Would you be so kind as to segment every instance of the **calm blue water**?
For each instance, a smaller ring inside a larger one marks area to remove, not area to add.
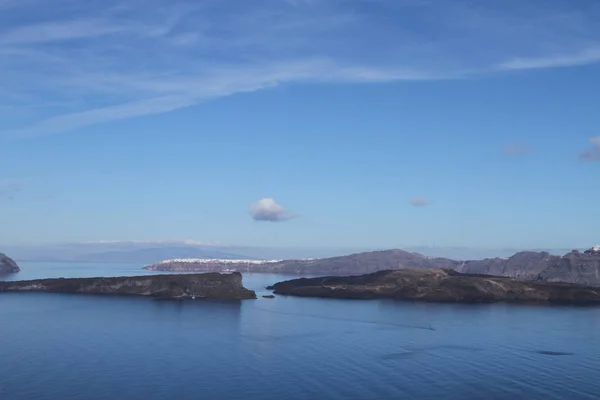
[[[600,308],[538,307],[498,305],[476,306],[421,304],[386,301],[342,301],[283,297],[236,302],[173,302],[142,299],[49,294],[0,294],[0,399],[98,399],[262,399],[600,399]],[[146,272],[131,264],[66,264],[22,263],[23,272],[16,277],[23,279],[56,276],[132,275]],[[263,274],[244,276],[246,286],[267,293],[261,288],[283,277]],[[557,352],[563,355],[548,355],[543,352]]]

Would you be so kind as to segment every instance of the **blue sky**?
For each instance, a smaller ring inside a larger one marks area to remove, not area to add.
[[[395,247],[424,245],[482,247],[584,247],[600,242],[600,89],[600,3],[595,0],[507,0],[503,1],[447,0],[366,0],[144,1],[0,0],[0,244],[121,240],[193,240],[255,246]]]

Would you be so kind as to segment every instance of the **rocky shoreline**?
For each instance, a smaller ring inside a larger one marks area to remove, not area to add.
[[[71,278],[45,279],[21,281],[0,282],[0,292],[43,292],[81,294],[139,296],[161,299],[217,299],[232,300],[255,299],[256,293],[243,287],[241,273],[224,274],[214,273],[198,274],[161,275],[103,278]]]
[[[581,305],[596,304],[600,305],[600,288],[570,284],[523,281],[511,278],[459,273],[453,270],[437,269],[404,269],[383,271],[357,276],[310,278],[296,279],[277,283],[269,287],[275,294],[308,297],[352,299],[390,299],[435,302],[474,303],[491,303],[495,302],[573,304]]]

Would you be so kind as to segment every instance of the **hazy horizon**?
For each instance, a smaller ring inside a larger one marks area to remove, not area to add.
[[[9,246],[0,244],[0,249],[16,260],[29,261],[124,262],[152,262],[172,258],[227,258],[278,259],[334,257],[363,252],[397,249],[420,253],[427,256],[461,259],[479,259],[497,257],[508,257],[520,251],[547,251],[553,254],[561,255],[573,250],[584,250],[592,246],[579,246],[571,248],[481,248],[426,246],[396,246],[387,248],[347,247],[242,246],[218,244],[205,245],[192,241],[175,241],[133,242],[105,241],[97,243],[63,243]]]

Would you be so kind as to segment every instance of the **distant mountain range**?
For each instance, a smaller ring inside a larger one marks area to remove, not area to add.
[[[242,261],[237,262],[218,260],[179,260],[165,261],[145,267],[150,270],[173,271],[208,271],[231,270],[263,272],[311,276],[338,275],[359,275],[384,270],[393,270],[411,268],[434,268],[449,269],[465,273],[504,276],[528,280],[537,280],[551,282],[564,282],[600,286],[600,245],[583,252],[574,250],[562,256],[556,256],[546,252],[519,252],[508,258],[491,258],[480,260],[459,261],[447,258],[425,256],[419,253],[396,250],[390,250],[358,253],[345,256],[318,259],[270,261],[249,263]]]
[[[157,262],[166,258],[211,258],[234,259],[251,259],[255,258],[228,251],[230,249],[223,247],[186,245],[182,244],[156,244],[152,243],[144,244],[136,244],[113,243],[109,244],[68,244],[37,246],[2,247],[4,251],[15,259],[21,261],[82,262],[104,262],[108,263],[119,262],[128,262],[144,264]]]
[[[88,254],[81,258],[88,262],[143,262],[141,263],[154,262],[164,259],[165,256],[180,258],[210,258],[233,259],[245,259],[248,257],[216,250],[194,247],[181,247],[172,246],[168,247],[148,248],[132,250],[119,250]]]
[[[328,258],[354,253],[370,252],[377,249],[362,248],[294,247],[271,247],[239,246],[216,244],[204,244],[200,242],[187,240],[185,241],[156,241],[152,242],[134,241],[115,241],[17,246],[0,245],[0,249],[17,261],[94,262],[129,262],[145,264],[155,263],[161,260],[176,258],[208,258],[231,259],[283,259]],[[432,257],[442,257],[457,260],[474,260],[497,257],[508,257],[519,251],[519,249],[484,249],[460,247],[445,247],[424,246],[404,248],[409,252],[422,254]],[[571,249],[529,249],[538,252],[546,251],[555,254],[563,254]]]

